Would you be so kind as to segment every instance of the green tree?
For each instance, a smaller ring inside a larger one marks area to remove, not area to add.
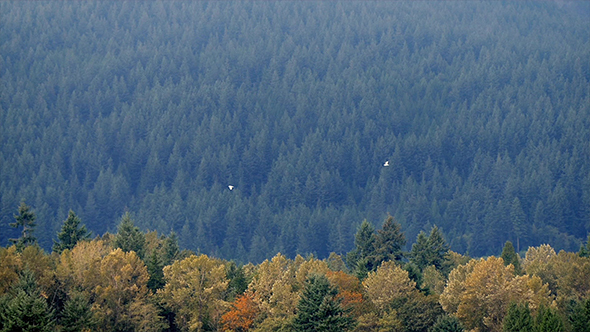
[[[512,226],[517,239],[517,252],[520,252],[520,242],[524,235],[527,234],[526,227],[527,226],[526,221],[526,216],[522,208],[521,203],[518,197],[516,197],[513,202],[511,207],[510,216],[512,222]]]
[[[585,246],[583,243],[581,246],[579,252],[579,256],[582,257],[590,257],[590,235],[589,233]]]
[[[168,237],[164,241],[163,247],[164,255],[163,263],[165,267],[173,263],[175,259],[177,259],[180,252],[178,243],[178,239],[175,232],[172,231]]]
[[[463,332],[464,328],[460,322],[455,316],[449,315],[444,315],[439,317],[437,321],[427,332]]]
[[[4,295],[5,299],[1,300],[0,304],[4,304],[0,310],[0,316],[3,326],[2,331],[8,331],[47,332],[52,331],[55,323],[54,315],[54,311],[49,307],[45,298],[41,296],[41,292],[39,288],[32,272],[24,270],[21,275],[19,281],[14,287],[9,294]]]
[[[338,292],[337,288],[331,285],[326,276],[313,274],[306,281],[301,297],[297,306],[297,313],[293,321],[294,330],[303,332],[308,331],[332,331],[337,332],[342,331],[346,331],[354,327],[354,320],[345,313],[340,304],[341,300],[337,298]]]
[[[357,276],[358,278],[362,280],[366,277],[367,273],[377,268],[374,264],[375,244],[375,230],[373,225],[366,220],[364,220],[361,224],[355,236],[355,248],[347,254],[347,263]]]
[[[573,309],[573,311],[568,318],[573,332],[585,332],[590,331],[590,299],[577,303]]]
[[[151,254],[148,261],[146,265],[148,274],[149,274],[149,279],[147,283],[148,288],[155,293],[157,290],[162,288],[165,284],[163,270],[164,265],[160,257],[160,253],[156,250],[152,250]]]
[[[448,261],[446,257],[449,251],[449,247],[444,238],[439,228],[435,226],[431,230],[430,235],[426,236],[425,232],[420,232],[417,237],[416,243],[412,244],[412,249],[410,253],[410,262],[414,263],[422,271],[426,266],[434,265],[437,270],[447,273]]]
[[[399,262],[403,261],[404,255],[403,250],[406,244],[405,236],[401,229],[401,225],[397,222],[396,222],[392,216],[388,216],[383,225],[382,229],[377,231],[374,246],[375,250],[374,257],[375,255],[374,264],[375,266],[379,266],[382,262],[392,260]]]
[[[534,326],[533,321],[530,310],[528,304],[524,305],[512,302],[509,307],[506,315],[503,322],[503,332],[534,332]]]
[[[62,226],[61,230],[58,234],[58,241],[54,241],[53,251],[59,254],[66,249],[71,249],[80,241],[86,240],[90,238],[91,233],[87,230],[85,225],[80,226],[81,222],[80,218],[76,216],[74,212],[70,210],[67,218]]]
[[[516,252],[515,251],[513,244],[509,241],[507,241],[504,246],[501,255],[501,257],[504,261],[504,265],[506,266],[510,264],[514,265],[514,270],[515,274],[521,274],[520,258]]]
[[[21,237],[17,239],[10,239],[10,242],[16,245],[18,251],[22,251],[26,246],[31,245],[36,243],[37,241],[36,237],[32,235],[36,226],[36,216],[29,206],[22,202],[21,203],[18,210],[18,215],[14,215],[14,217],[17,220],[9,225],[12,227],[17,228],[22,227]]]
[[[142,260],[145,252],[145,237],[144,233],[140,231],[138,227],[134,226],[134,222],[131,218],[129,211],[123,215],[123,216],[118,227],[118,231],[113,244],[115,248],[121,248],[125,252],[134,251]]]
[[[94,321],[92,315],[91,306],[87,298],[82,293],[74,292],[65,304],[59,322],[61,326],[61,331],[68,332],[79,332],[92,329],[94,325]]]
[[[564,332],[565,328],[562,320],[560,316],[552,309],[541,305],[537,313],[537,316],[535,322],[535,332]]]

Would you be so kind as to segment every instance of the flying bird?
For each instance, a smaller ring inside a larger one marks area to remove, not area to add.
[[[385,167],[386,167],[390,166],[389,161],[387,161],[382,165]]]
[[[232,185],[228,185],[228,187],[230,191],[233,190],[234,186]]]

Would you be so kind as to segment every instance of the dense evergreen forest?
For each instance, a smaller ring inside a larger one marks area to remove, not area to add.
[[[516,245],[516,252],[546,243],[558,250],[578,251],[590,228],[590,2],[320,1],[0,1],[0,246],[21,234],[10,226],[22,200],[31,205],[37,216],[36,236],[42,248],[49,250],[71,208],[95,235],[115,232],[122,215],[129,211],[139,229],[178,234],[179,246],[215,257],[258,263],[280,252],[288,258],[311,253],[320,259],[353,251],[357,231],[364,219],[379,229],[388,214],[396,217],[411,244],[421,231],[429,232],[436,224],[454,251],[475,256],[498,255],[507,239]]]

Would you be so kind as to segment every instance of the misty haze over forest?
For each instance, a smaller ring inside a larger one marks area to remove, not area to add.
[[[312,253],[320,258],[351,251],[359,224],[365,219],[379,228],[389,214],[399,221],[410,246],[420,232],[438,225],[452,250],[473,256],[498,255],[506,241],[512,241],[519,251],[546,242],[557,250],[577,251],[590,230],[590,3],[583,1],[562,2],[396,1],[357,2],[353,1],[0,1],[0,246],[20,233],[9,226],[23,199],[37,214],[36,236],[42,248],[49,249],[71,208],[95,236],[114,231],[126,210],[141,229],[178,234],[180,247],[240,262],[260,262],[280,252],[289,257]]]

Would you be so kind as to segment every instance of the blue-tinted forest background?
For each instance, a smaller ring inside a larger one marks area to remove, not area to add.
[[[590,6],[588,2],[524,2],[276,1],[1,1],[0,10],[0,245],[20,234],[9,226],[21,200],[32,206],[39,222],[35,234],[43,248],[48,249],[71,208],[95,235],[115,231],[122,214],[129,210],[140,229],[178,233],[181,247],[229,259],[258,262],[280,251],[288,256],[312,253],[319,257],[351,251],[358,225],[365,219],[379,227],[389,212],[401,223],[410,245],[420,231],[440,226],[452,250],[476,256],[498,254],[507,239],[524,249],[547,242],[557,249],[577,250],[590,229]]]

